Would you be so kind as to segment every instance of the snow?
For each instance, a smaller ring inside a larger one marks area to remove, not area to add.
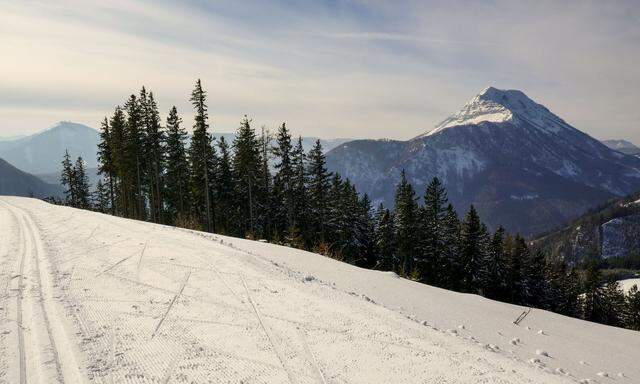
[[[0,293],[0,382],[18,383],[22,374],[29,382],[162,383],[172,382],[279,383],[547,383],[598,382],[598,372],[619,372],[617,383],[636,383],[640,378],[640,333],[591,323],[535,309],[517,326],[512,322],[525,308],[488,300],[475,295],[460,294],[412,282],[390,273],[362,269],[315,254],[265,243],[196,232],[118,218],[22,198],[0,197],[0,287],[7,289]]]
[[[626,293],[635,285],[637,286],[640,291],[640,278],[631,278],[629,279],[619,280],[618,283],[620,284],[620,288]]]
[[[542,105],[535,102],[529,98],[522,92],[518,90],[500,90],[492,87],[488,87],[464,105],[460,110],[443,121],[432,130],[421,136],[430,136],[443,131],[448,128],[465,125],[477,125],[484,122],[497,123],[509,122],[517,125],[525,122],[545,133],[557,133],[564,129],[572,129],[569,125]]]

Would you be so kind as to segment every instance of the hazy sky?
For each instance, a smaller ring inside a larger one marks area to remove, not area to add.
[[[576,127],[598,138],[628,138],[640,143],[640,2],[634,1],[327,1],[261,0],[208,1],[0,1],[0,136],[24,134],[45,128],[65,119],[94,126],[129,94],[146,85],[158,98],[163,115],[175,103],[188,125],[192,122],[188,98],[195,79],[201,78],[208,93],[213,131],[234,131],[242,115],[247,113],[257,125],[273,127],[285,120],[295,133],[328,137],[384,137],[406,139],[427,131],[487,86],[520,89]]]

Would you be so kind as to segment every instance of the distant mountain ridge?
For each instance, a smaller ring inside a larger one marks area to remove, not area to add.
[[[8,141],[0,141],[0,157],[24,171],[33,174],[42,174],[59,172],[63,155],[66,149],[74,157],[82,156],[88,167],[97,167],[96,155],[99,136],[96,130],[85,125],[71,122],[60,122],[47,129],[25,137]]]
[[[615,196],[622,196],[640,189],[640,159],[617,152],[573,127],[544,107],[517,90],[501,90],[489,87],[476,96],[455,113],[431,130],[408,141],[380,140],[359,140],[343,144],[326,154],[328,167],[350,179],[362,193],[367,193],[375,201],[393,205],[395,186],[403,169],[421,197],[430,178],[437,176],[447,187],[450,199],[461,214],[468,209],[469,204],[474,204],[488,225],[493,228],[502,225],[526,235],[531,235],[565,223],[583,213],[588,209]]]
[[[34,197],[43,198],[52,196],[59,197],[62,195],[62,190],[58,185],[46,183],[35,176],[22,171],[18,169],[3,159],[0,159],[0,195],[7,195],[27,197]]]
[[[57,179],[61,169],[61,163],[65,150],[69,151],[70,155],[75,158],[81,155],[86,163],[87,168],[92,169],[97,168],[97,147],[99,140],[99,134],[97,130],[82,124],[64,121],[44,130],[31,135],[4,140],[0,140],[0,157],[15,165],[26,172],[38,175],[47,180],[52,181]],[[352,140],[348,138],[337,138],[335,139],[320,139],[323,148],[327,151],[345,142]],[[319,137],[303,137],[303,146],[307,152]],[[235,136],[235,133],[228,133],[212,132],[213,137],[224,137],[231,144]],[[91,177],[93,185],[97,177]],[[95,176],[93,171],[90,175]]]
[[[640,155],[640,148],[634,144],[626,140],[604,140],[601,142],[608,147],[615,150],[628,155],[632,155],[636,156]]]
[[[598,260],[640,255],[640,193],[636,193],[629,196],[612,200],[590,211],[563,228],[548,233],[533,240],[533,246],[542,249],[553,258],[562,259],[571,263],[576,263],[587,260]]]

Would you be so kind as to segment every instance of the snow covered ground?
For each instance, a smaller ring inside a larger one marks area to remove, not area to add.
[[[637,285],[638,289],[640,289],[640,278],[631,278],[629,279],[620,280],[618,281],[619,283],[621,288],[625,293],[629,291],[630,290],[632,286]]]
[[[94,382],[99,383],[449,383],[640,383],[640,333],[589,323],[534,309],[517,326],[512,323],[525,308],[438,289],[401,279],[391,273],[365,270],[310,253],[263,243],[177,229],[51,205],[33,199],[0,197],[0,383]]]

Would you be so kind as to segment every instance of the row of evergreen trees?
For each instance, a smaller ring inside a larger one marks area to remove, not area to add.
[[[362,267],[393,271],[421,282],[463,292],[478,293],[493,299],[540,308],[604,323],[638,329],[640,325],[640,293],[625,297],[613,284],[601,285],[597,272],[582,273],[561,263],[551,263],[541,252],[531,252],[523,237],[506,234],[502,227],[490,234],[472,205],[461,221],[448,199],[445,188],[437,178],[433,179],[420,199],[402,171],[395,198],[395,210],[380,205],[374,210],[367,195],[360,196],[354,185],[339,175],[328,171],[322,147],[318,140],[308,154],[304,151],[301,138],[295,140],[283,122],[274,137],[264,128],[258,135],[245,115],[230,146],[223,137],[216,139],[210,134],[206,93],[198,79],[191,96],[194,113],[193,135],[190,140],[175,107],[170,109],[166,122],[162,127],[154,95],[143,88],[138,95],[131,95],[123,106],[116,107],[112,116],[103,122],[99,147],[99,171],[105,183],[97,186],[95,194],[95,209],[125,217],[198,229],[241,237],[256,238],[318,252]],[[79,207],[89,206],[75,195],[68,193],[68,202]],[[69,190],[85,189],[84,185]]]

